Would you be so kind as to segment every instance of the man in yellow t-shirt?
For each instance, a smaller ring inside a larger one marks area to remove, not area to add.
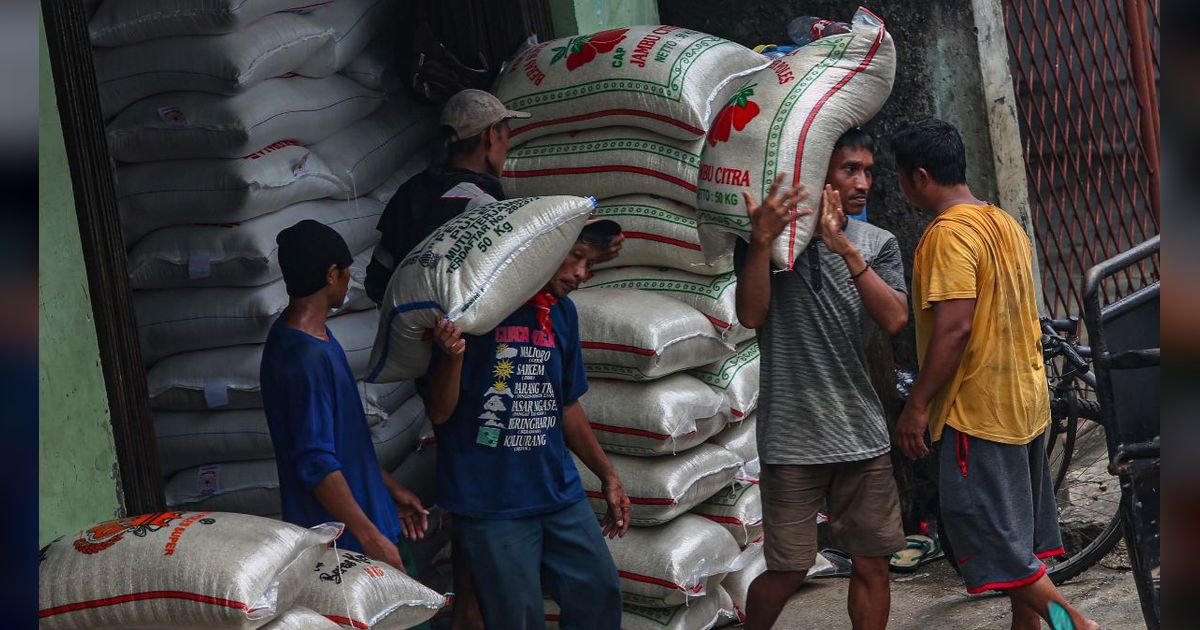
[[[1043,434],[1049,420],[1048,390],[1040,346],[1041,335],[1034,291],[1031,244],[1022,228],[1001,209],[975,198],[966,184],[965,152],[960,135],[952,125],[932,118],[909,125],[892,139],[901,187],[910,203],[934,215],[917,248],[913,268],[913,298],[920,372],[897,426],[897,447],[911,459],[926,455],[925,431],[942,443],[939,454],[939,495],[943,524],[970,593],[1000,590],[1011,598],[1014,629],[1036,630],[1044,618],[1055,629],[1063,626],[1051,618],[1051,608],[1067,610],[1075,629],[1099,627],[1070,606],[1045,574],[1043,559],[1064,554]]]

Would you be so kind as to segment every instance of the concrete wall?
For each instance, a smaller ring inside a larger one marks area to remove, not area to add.
[[[40,427],[39,450],[39,539],[41,546],[61,535],[71,533],[93,522],[118,516],[122,509],[117,463],[84,262],[68,164],[55,96],[43,25],[40,38],[39,145],[39,347],[39,405]]]
[[[657,3],[653,0],[551,0],[551,8],[555,37],[565,37],[583,33],[592,33],[612,28],[634,25],[660,23]]]

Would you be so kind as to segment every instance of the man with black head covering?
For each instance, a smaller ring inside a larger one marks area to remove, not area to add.
[[[330,521],[345,522],[346,530],[338,542],[339,547],[359,552],[403,570],[401,537],[423,538],[428,514],[417,497],[392,479],[378,463],[354,377],[342,347],[326,326],[327,314],[344,303],[350,277],[351,254],[343,238],[331,228],[314,220],[303,220],[278,234],[278,257],[290,300],[287,308],[271,328],[263,353],[260,378],[264,405],[276,455],[284,521],[307,527]]]

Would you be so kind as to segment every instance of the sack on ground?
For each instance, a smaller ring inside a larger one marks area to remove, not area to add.
[[[701,313],[687,305],[660,294],[624,289],[588,289],[575,292],[572,296],[580,315],[580,331],[584,357],[589,376],[637,381],[651,380],[712,362],[732,351],[732,346],[726,343]]]
[[[167,506],[173,509],[200,511],[219,511],[266,516],[281,513],[278,472],[274,458],[262,460],[208,464],[180,471],[169,478],[164,489]]]
[[[432,618],[445,602],[446,598],[395,568],[354,551],[328,549],[319,560],[311,565],[305,586],[296,602],[300,605],[312,609],[345,627],[378,630],[401,630],[417,626]]]
[[[243,29],[260,19],[275,13],[302,9],[314,6],[311,0],[156,0],[117,0],[103,2],[89,22],[90,41],[93,45],[99,47],[123,46],[153,39],[176,36],[205,34],[210,35],[232,33]]]
[[[734,538],[737,543],[743,548],[760,538],[763,532],[763,509],[759,486],[755,484],[744,484],[725,488],[692,509],[692,513],[708,519],[724,527]]]
[[[252,23],[244,30],[222,35],[198,35],[161,38],[114,48],[95,48],[93,55],[102,110],[109,119],[133,103],[156,94],[191,91],[230,95],[238,94],[267,79],[283,76],[303,65],[305,61],[325,48],[333,49],[334,31],[294,14],[277,13]]]
[[[423,401],[419,396],[413,396],[384,421],[370,427],[371,437],[380,466],[385,470],[391,471],[400,466],[408,455],[416,450],[419,444],[423,425],[428,422]]]
[[[650,526],[665,523],[686,512],[735,481],[741,461],[731,452],[711,444],[702,444],[692,449],[673,455],[649,458],[614,454],[609,456],[632,504],[630,521],[635,527]],[[598,516],[605,514],[607,509],[600,480],[576,458],[576,464],[593,509]]]
[[[263,630],[340,630],[341,626],[318,613],[309,609],[300,607],[294,607],[263,627]]]
[[[214,462],[231,462],[269,459],[275,456],[268,424],[264,412],[260,409],[208,412],[159,412],[154,414],[155,435],[163,476],[168,477],[182,470]]]
[[[707,629],[722,625],[726,622],[736,620],[736,613],[729,595],[719,586],[715,586],[711,593],[687,604],[671,608],[654,608],[637,606],[628,604],[624,605],[621,626],[623,630],[682,630]]]
[[[356,56],[341,70],[341,74],[350,78],[369,89],[389,93],[396,93],[404,88],[403,72],[399,59],[400,50],[394,37],[386,33],[373,38],[364,50]]]
[[[695,211],[692,206],[649,195],[634,195],[603,200],[596,211],[596,216],[614,220],[621,225],[625,238],[620,255],[616,259],[597,265],[597,269],[631,266],[667,267],[701,275],[722,275],[732,271],[732,255],[708,264],[701,249]]]
[[[736,277],[733,272],[716,276],[704,276],[665,267],[619,267],[596,271],[593,277],[584,288],[634,289],[659,293],[668,296],[692,307],[704,314],[716,329],[730,341],[736,336],[754,335],[754,331],[741,327],[736,314]]]
[[[404,164],[407,159],[418,152],[435,137],[439,129],[435,112],[417,104],[406,97],[397,96],[372,114],[312,146],[312,151],[323,159],[332,173],[341,181],[342,189],[332,196],[342,199],[351,199],[365,195],[382,184]]]
[[[723,447],[737,455],[744,463],[738,477],[739,482],[746,483],[753,483],[759,480],[761,469],[757,447],[756,428],[756,413],[751,413],[740,422],[732,423],[719,434],[708,440],[707,442]]]
[[[642,193],[648,193],[694,206],[702,140],[681,141],[632,127],[611,127],[542,137],[510,150],[502,174],[504,190],[514,196],[561,194],[589,195],[600,199]]]
[[[128,265],[131,287],[138,290],[192,287],[241,287],[260,286],[283,278],[278,263],[276,238],[281,231],[305,219],[316,220],[338,231],[352,252],[364,252],[379,239],[375,227],[383,210],[383,205],[369,198],[351,201],[321,200],[304,202],[236,225],[200,225],[174,226],[156,231],[137,243],[129,254]]]
[[[279,141],[292,140],[303,145],[315,144],[371,113],[383,103],[384,97],[339,74],[322,79],[295,77],[268,79],[237,95],[229,96],[196,92],[174,92],[152,96],[134,103],[117,115],[107,126],[108,145],[114,159],[123,162],[210,158],[239,158]]]
[[[736,568],[741,553],[733,538],[720,526],[701,517],[687,514],[661,526],[631,528],[623,538],[605,539],[619,572],[624,603],[655,608],[667,608],[691,602],[707,593],[710,586],[715,586],[725,574]]]
[[[47,630],[71,630],[89,628],[157,628],[172,627],[255,628],[292,607],[311,568],[343,526],[331,523],[310,529],[254,516],[227,513],[170,511],[123,518],[101,523],[57,540],[42,549],[39,570],[40,629]]]
[[[433,346],[426,334],[442,316],[451,319],[466,334],[482,334],[493,329],[543,287],[561,265],[591,212],[592,202],[586,198],[563,196],[513,199],[489,204],[457,216],[429,236],[400,262],[389,283],[382,306],[382,314],[369,381],[381,382],[422,377],[428,367]]]
[[[736,43],[696,31],[672,26],[638,26],[543,42],[520,54],[497,80],[495,92],[508,108],[534,114],[528,121],[512,121],[514,142],[524,142],[543,135],[574,130],[616,126],[635,126],[674,138],[692,140],[704,136],[713,114],[745,76],[766,66],[769,60]]]
[[[735,352],[725,358],[703,367],[692,370],[690,374],[698,378],[718,392],[725,396],[729,403],[734,421],[745,417],[757,408],[759,393],[760,352],[757,339],[753,339],[738,346]]]
[[[743,190],[759,201],[765,196],[779,171],[788,173],[790,187],[803,183],[811,196],[805,205],[814,208],[823,187],[834,144],[844,131],[870,121],[891,93],[896,63],[894,44],[880,19],[861,7],[855,15],[851,32],[823,37],[778,60],[745,81],[716,117],[702,155],[698,200],[701,243],[709,258],[729,254],[737,237],[749,240],[750,225],[742,196]],[[818,214],[814,212],[791,223],[772,245],[772,261],[776,267],[788,270],[812,237]]]
[[[242,222],[301,202],[332,196],[342,191],[342,184],[319,157],[292,141],[280,141],[238,159],[173,160],[120,165],[114,172],[123,234],[127,248],[149,233],[165,226],[203,223],[221,224]]]
[[[587,393],[580,400],[599,444],[608,452],[643,456],[672,454],[692,448],[719,432],[725,425],[724,403],[720,396],[695,378],[682,374],[676,374],[643,384],[607,379],[591,379]]]
[[[375,36],[395,28],[403,3],[392,0],[336,0],[313,10],[306,17],[314,26],[332,31],[334,44],[309,57],[306,62],[297,69],[298,74],[314,77],[325,77],[344,68],[365,49]]]

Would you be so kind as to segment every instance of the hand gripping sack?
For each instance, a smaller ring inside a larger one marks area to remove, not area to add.
[[[423,401],[419,396],[414,396],[407,401],[384,421],[370,427],[374,449],[382,469],[390,471],[399,467],[407,456],[416,450],[419,444],[423,425],[428,422]]]
[[[702,368],[691,370],[690,374],[698,378],[725,396],[729,403],[733,417],[737,419],[743,418],[757,408],[759,393],[760,350],[756,338],[742,344],[730,355]]]
[[[351,252],[364,252],[379,239],[375,228],[384,206],[370,198],[351,201],[321,200],[304,202],[236,225],[199,225],[175,226],[156,231],[137,243],[129,253],[128,266],[131,288],[139,290],[190,287],[240,287],[259,286],[283,278],[278,262],[276,238],[281,231],[305,219],[315,220],[336,230],[346,242]]]
[[[203,223],[221,224],[242,222],[302,202],[336,195],[343,190],[342,183],[316,154],[292,141],[281,141],[260,149],[243,158],[221,159],[173,160],[120,165],[114,172],[123,234],[128,247],[149,233],[165,226]]]
[[[306,17],[314,26],[332,31],[334,44],[309,57],[296,71],[299,75],[315,77],[328,76],[344,68],[367,47],[374,37],[395,27],[399,11],[404,4],[395,0],[336,0],[313,10]]]
[[[761,201],[779,171],[788,173],[791,188],[803,183],[810,195],[803,207],[817,207],[834,144],[844,131],[870,121],[890,95],[896,66],[895,47],[881,20],[860,7],[850,33],[826,36],[772,62],[770,67],[752,76],[717,116],[702,155],[698,200],[701,243],[709,257],[730,253],[736,236],[749,240],[750,226],[741,192],[745,191]],[[811,239],[817,220],[816,212],[791,223],[772,246],[772,261],[777,268],[791,270],[795,258]]]
[[[155,441],[158,446],[160,462],[164,476],[168,477],[182,470],[216,462],[231,462],[270,459],[275,456],[271,436],[265,414],[261,409],[206,412],[159,412],[154,414]]]
[[[310,529],[249,515],[206,512],[170,511],[123,518],[98,524],[43,547],[39,567],[40,629],[67,630],[98,628],[158,628],[171,627],[256,628],[291,607],[312,567],[343,526],[331,523]]]
[[[340,630],[341,626],[322,615],[306,608],[294,607],[276,618],[262,629],[265,630]]]
[[[208,158],[239,158],[278,141],[291,140],[303,145],[312,145],[371,113],[383,103],[384,95],[366,89],[345,77],[336,75],[321,79],[297,77],[268,79],[233,97],[199,92],[174,92],[152,96],[134,103],[115,117],[107,126],[108,145],[114,159],[123,162]]]
[[[241,345],[174,355],[156,363],[146,374],[152,409],[167,411],[201,411],[211,409],[249,409],[262,407],[260,376],[263,345]],[[378,319],[375,310],[335,317],[329,320],[328,327],[344,350],[351,368],[357,378],[362,378],[366,373]]]
[[[137,101],[155,94],[190,91],[230,95],[240,93],[264,80],[285,75],[301,66],[305,61],[323,48],[332,48],[334,30],[312,23],[294,14],[281,13],[268,16],[249,25],[245,30],[223,35],[199,35],[163,38],[115,48],[98,48],[93,51],[102,110],[109,118]]]
[[[702,314],[689,306],[660,294],[623,289],[585,289],[571,295],[579,311],[581,343],[588,374],[593,377],[638,381],[650,380],[709,363],[731,352],[733,348],[724,341]]]
[[[672,454],[692,448],[719,432],[725,426],[724,403],[722,398],[695,378],[681,373],[645,383],[637,383],[605,379],[591,379],[587,393],[580,400],[599,444],[608,452],[644,456]]]
[[[722,576],[739,567],[740,551],[732,537],[720,526],[699,516],[685,514],[659,527],[632,527],[624,537],[605,540],[618,569],[623,601],[627,604],[656,608],[667,608],[684,604],[706,594],[709,586],[718,584]]]
[[[504,191],[513,196],[560,194],[588,195],[601,199],[647,192],[692,206],[696,203],[696,186],[703,140],[680,141],[632,127],[613,127],[545,136],[510,150],[502,172]]]
[[[667,267],[702,275],[721,275],[732,271],[732,255],[708,264],[701,250],[694,207],[648,195],[635,195],[609,199],[602,202],[595,212],[598,217],[614,220],[620,224],[625,238],[620,255],[615,259],[595,266],[597,270],[621,266],[644,266]]]
[[[736,336],[753,335],[753,330],[743,328],[737,320],[736,307],[736,275],[732,272],[716,276],[704,276],[664,267],[618,267],[597,271],[584,288],[634,289],[659,293],[668,296],[694,308],[706,316],[715,328],[729,340]],[[623,248],[631,242],[627,241]]]
[[[330,549],[316,562],[312,564],[305,585],[296,603],[313,610],[344,627],[378,630],[401,630],[417,626],[432,618],[445,603],[447,598],[387,564],[375,561],[363,554],[351,551]]]
[[[211,35],[231,33],[245,29],[254,22],[275,13],[309,8],[320,3],[309,0],[117,0],[103,2],[89,23],[90,39],[93,45],[99,47],[124,46],[158,38],[186,35]]]
[[[383,312],[368,380],[378,382],[423,377],[430,361],[432,342],[426,338],[426,331],[433,328],[440,317],[447,317],[467,334],[482,334],[494,328],[546,285],[563,261],[591,213],[592,201],[581,197],[560,196],[512,199],[485,205],[456,217],[434,232],[403,259],[390,280],[382,307]]]
[[[759,485],[747,484],[727,487],[693,508],[691,512],[721,525],[732,535],[739,546],[744,548],[760,538],[763,533],[763,508]]]
[[[281,512],[278,472],[275,459],[207,464],[178,472],[167,481],[164,491],[167,506],[173,509],[200,511],[216,511],[270,516]]]
[[[722,447],[732,452],[744,462],[738,478],[739,483],[757,483],[760,477],[761,469],[757,446],[756,429],[756,413],[751,413],[740,422],[730,424],[725,430],[708,440],[709,443]]]
[[[672,26],[635,26],[546,42],[530,48],[510,63],[507,71],[498,78],[494,91],[509,109],[533,113],[532,120],[511,122],[513,142],[524,142],[542,135],[582,129],[617,126],[634,126],[678,139],[693,140],[704,136],[715,108],[725,101],[745,76],[766,66],[768,60],[739,44],[696,31]]]
[[[723,488],[734,484],[741,462],[737,456],[722,448],[709,444],[702,444],[689,450],[673,455],[649,458],[610,454],[610,460],[632,504],[631,523],[639,527],[663,524],[688,511]],[[599,479],[578,460],[575,461],[594,512],[600,517],[608,511]]]

